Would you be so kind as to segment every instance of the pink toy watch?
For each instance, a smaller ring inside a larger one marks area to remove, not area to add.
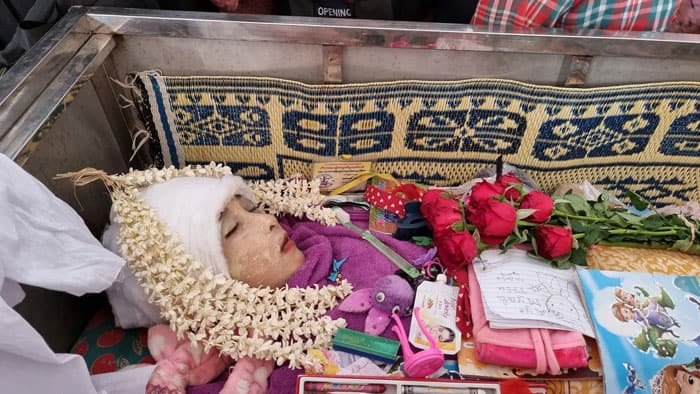
[[[404,359],[404,371],[408,377],[419,377],[423,378],[429,376],[439,370],[444,365],[444,356],[435,339],[427,330],[419,314],[420,308],[415,306],[414,311],[414,315],[419,326],[422,332],[426,337],[430,345],[430,348],[417,353],[413,353],[410,348],[406,333],[400,319],[397,314],[391,314],[396,324],[391,330],[398,336],[402,347],[402,351]]]

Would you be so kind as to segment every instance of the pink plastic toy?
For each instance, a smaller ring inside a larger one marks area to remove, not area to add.
[[[427,339],[430,345],[430,348],[417,353],[413,353],[410,348],[406,333],[399,317],[395,313],[391,315],[396,324],[391,330],[398,336],[401,343],[404,360],[404,371],[408,377],[419,377],[423,378],[429,376],[439,370],[444,365],[444,356],[439,348],[436,340],[427,330],[419,314],[420,308],[415,306],[414,311],[414,315],[423,334]]]

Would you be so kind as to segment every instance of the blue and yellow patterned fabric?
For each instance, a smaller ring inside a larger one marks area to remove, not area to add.
[[[380,83],[332,85],[311,85],[280,79],[248,77],[175,77],[144,73],[139,75],[150,131],[157,138],[164,164],[178,166],[215,161],[227,163],[238,175],[253,179],[272,179],[300,173],[309,177],[312,162],[336,160],[342,156],[354,160],[373,161],[373,171],[392,174],[399,179],[438,185],[455,185],[465,181],[503,155],[505,161],[524,169],[548,192],[562,183],[587,181],[620,195],[627,190],[634,190],[660,205],[687,200],[698,200],[698,181],[700,177],[700,82],[661,83],[588,89],[571,89],[532,85],[513,81],[481,79],[458,81],[403,81]]]

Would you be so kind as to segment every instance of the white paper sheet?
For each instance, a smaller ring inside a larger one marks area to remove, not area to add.
[[[504,253],[499,250],[484,251],[481,255],[482,262],[475,261],[474,269],[481,289],[486,317],[492,328],[552,328],[578,331],[587,336],[594,337],[594,331],[576,284],[576,272],[572,269],[558,269],[531,257],[523,250],[511,249]]]

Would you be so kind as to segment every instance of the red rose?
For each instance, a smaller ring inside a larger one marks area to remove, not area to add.
[[[448,193],[443,190],[433,189],[425,193],[421,205],[421,213],[427,220],[435,235],[441,234],[447,230],[451,231],[452,224],[463,220],[459,202],[452,198]]]
[[[443,199],[447,198],[443,195],[450,194],[443,190],[437,189],[431,189],[426,192],[423,196],[420,209],[422,214],[426,219],[430,220],[432,217],[436,207],[441,204]]]
[[[469,264],[476,257],[477,251],[476,243],[471,234],[467,231],[447,233],[443,236],[434,239],[435,246],[437,247],[438,255],[443,264],[450,270],[457,270]]]
[[[501,195],[504,189],[504,187],[499,184],[494,184],[484,180],[481,182],[477,183],[472,187],[469,199],[469,205],[481,204],[489,200],[493,199],[493,197]]]
[[[573,237],[572,230],[568,228],[550,225],[544,225],[536,228],[535,233],[535,239],[537,247],[537,254],[545,259],[552,260],[569,254],[572,248],[573,242]]]
[[[521,185],[522,183],[518,178],[511,174],[505,174],[500,177],[496,182],[496,184],[503,188],[501,194],[507,199],[511,201],[517,201],[520,197],[520,193],[518,189],[512,187],[512,183],[513,184]]]
[[[468,209],[468,218],[469,222],[476,226],[479,231],[481,241],[491,244],[500,244],[511,234],[516,224],[517,217],[515,208],[510,204],[496,200],[491,199],[482,204],[470,205]]]
[[[520,209],[533,209],[536,211],[526,218],[528,221],[538,223],[544,223],[548,221],[554,208],[554,202],[552,198],[545,193],[538,191],[531,191],[524,196],[520,204]]]

